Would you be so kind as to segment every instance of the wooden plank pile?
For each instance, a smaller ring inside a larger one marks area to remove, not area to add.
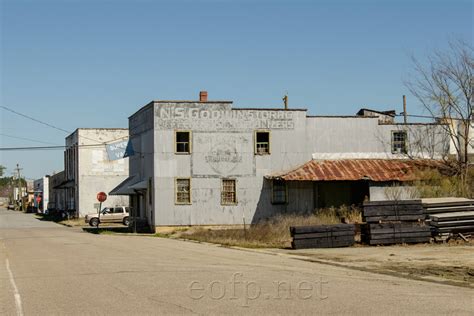
[[[430,215],[430,225],[434,227],[434,229],[437,234],[442,233],[461,233],[470,232],[474,233],[474,211],[466,211],[464,212],[459,212],[441,213]]]
[[[407,243],[425,243],[430,241],[431,235],[431,231],[430,226],[415,222],[389,222],[385,223],[374,223],[365,225],[362,231],[362,241],[371,245],[377,245]]]
[[[382,245],[404,243],[419,243],[430,242],[431,234],[430,226],[425,225],[425,216],[422,205],[421,200],[405,200],[401,201],[383,201],[365,202],[363,206],[363,220],[367,223],[361,227],[361,240],[366,243],[372,245]]]
[[[434,235],[441,236],[447,236],[460,233],[474,233],[474,200],[465,198],[437,198],[423,199],[422,202],[424,212],[428,218],[427,222],[432,226]]]
[[[292,244],[292,249],[319,248],[324,248],[347,247],[352,246],[355,242],[355,225],[351,224],[336,224],[334,225],[302,226],[296,227],[290,227],[290,234],[293,239]]]

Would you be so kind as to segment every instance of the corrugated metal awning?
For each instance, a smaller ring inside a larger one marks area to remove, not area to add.
[[[411,181],[416,180],[416,171],[425,168],[435,168],[441,166],[440,162],[433,160],[421,160],[379,159],[342,159],[340,160],[326,160],[322,161],[312,160],[295,169],[288,172],[277,173],[266,176],[267,179],[279,179],[289,181],[350,181],[367,180],[379,182],[388,181]]]
[[[139,179],[138,175],[134,175],[129,177],[123,181],[117,186],[112,190],[109,193],[109,195],[132,195],[136,193],[132,187],[131,189],[131,186],[137,183]]]
[[[146,180],[142,181],[141,181],[130,186],[129,187],[130,189],[137,190],[145,190],[147,189],[147,185],[148,185]]]

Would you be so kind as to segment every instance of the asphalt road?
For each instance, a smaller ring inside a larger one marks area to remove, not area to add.
[[[104,314],[123,315],[168,314],[256,314],[260,315],[291,314],[375,314],[395,314],[412,315],[433,314],[472,315],[474,308],[474,291],[470,289],[380,275],[297,260],[286,257],[244,251],[203,244],[151,237],[95,235],[35,219],[33,215],[0,209],[0,315],[95,315]]]

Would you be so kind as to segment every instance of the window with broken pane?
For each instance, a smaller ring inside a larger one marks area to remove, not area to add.
[[[270,134],[269,132],[261,131],[257,131],[255,139],[256,139],[256,143],[255,150],[256,154],[269,154],[270,152]]]
[[[177,179],[176,182],[176,203],[179,204],[190,204],[191,202],[191,186],[190,179]]]
[[[191,152],[190,141],[191,136],[189,131],[177,131],[176,134],[176,153],[189,153]]]
[[[232,204],[236,204],[237,200],[236,199],[236,180],[230,179],[224,179],[222,180],[222,184],[221,203],[224,205]]]
[[[392,153],[406,154],[407,152],[407,135],[406,131],[393,131],[392,134]]]

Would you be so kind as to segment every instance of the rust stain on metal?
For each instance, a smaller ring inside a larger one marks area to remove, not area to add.
[[[277,178],[288,181],[346,181],[369,180],[378,182],[387,181],[409,181],[416,180],[415,171],[426,168],[435,168],[439,167],[440,163],[432,160],[417,160],[383,159],[350,159],[345,160],[328,160],[322,161],[312,160],[289,172],[270,175],[266,178],[273,179]]]

